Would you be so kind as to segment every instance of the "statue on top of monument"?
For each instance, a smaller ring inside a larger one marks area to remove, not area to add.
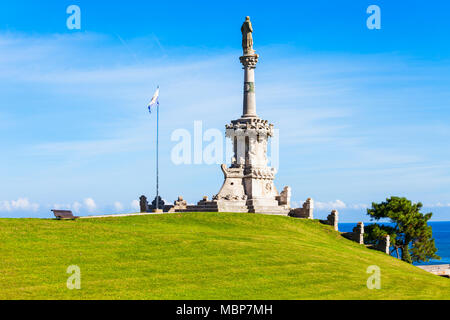
[[[246,19],[241,28],[242,36],[243,37],[242,41],[242,45],[244,53],[244,55],[250,55],[254,53],[253,46],[253,41],[252,34],[253,30],[249,15],[248,17],[247,15]]]

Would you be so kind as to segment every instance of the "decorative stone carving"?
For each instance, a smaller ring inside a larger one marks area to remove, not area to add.
[[[256,68],[256,64],[258,63],[259,55],[255,54],[256,55],[247,55],[240,57],[240,61],[243,65],[244,69],[247,68],[252,69]],[[244,83],[244,92],[245,90],[245,86],[254,84],[254,82],[251,82],[249,81]],[[247,91],[250,91],[251,87],[250,89],[249,87]],[[253,90],[254,92],[254,88],[253,86]]]
[[[219,192],[214,198],[213,200],[246,200],[246,196],[242,180],[244,176],[244,169],[240,166],[236,168],[230,167],[232,168],[227,168],[226,164],[222,164],[221,168],[224,175],[225,180],[222,187]]]
[[[264,136],[265,135],[269,137],[273,136],[274,128],[273,124],[269,124],[267,120],[263,120],[259,118],[253,118],[244,122],[237,120],[232,121],[231,124],[226,124],[226,136],[230,138],[234,138],[232,137],[238,135],[244,136]],[[263,140],[263,137],[262,138],[259,140]]]

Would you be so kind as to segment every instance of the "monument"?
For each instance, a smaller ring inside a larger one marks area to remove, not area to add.
[[[291,193],[291,188],[286,186],[280,194],[274,185],[276,170],[268,165],[267,149],[269,139],[274,135],[274,125],[258,117],[256,110],[255,79],[255,70],[259,57],[253,48],[253,28],[249,17],[247,17],[241,28],[242,36],[242,45],[243,55],[239,58],[244,70],[243,109],[241,117],[226,125],[226,136],[233,142],[233,154],[230,167],[222,163],[221,168],[224,175],[224,182],[219,192],[210,199],[206,196],[195,205],[190,205],[181,197],[170,206],[164,206],[164,211],[175,212],[243,212],[288,215],[295,217],[313,219],[313,200],[309,197],[301,208],[291,209],[290,205]]]
[[[286,186],[280,196],[274,184],[276,170],[268,166],[267,150],[268,140],[274,133],[274,125],[258,117],[256,111],[255,84],[255,70],[259,55],[253,50],[253,28],[249,17],[247,17],[241,28],[243,56],[240,57],[240,61],[243,66],[244,74],[243,107],[242,117],[226,125],[226,136],[233,142],[234,154],[229,168],[224,163],[221,167],[224,175],[224,183],[217,195],[213,196],[212,201],[205,198],[195,206],[188,206],[187,211],[249,212],[253,212],[273,214],[288,214],[290,210],[290,188]]]

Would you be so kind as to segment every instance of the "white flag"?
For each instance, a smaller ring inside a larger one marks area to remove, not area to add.
[[[159,105],[159,86],[158,86],[149,104],[148,105],[149,112],[151,113],[151,108],[156,105]]]

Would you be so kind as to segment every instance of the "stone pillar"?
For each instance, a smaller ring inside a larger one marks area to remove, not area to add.
[[[308,198],[304,204],[303,205],[304,210],[305,214],[305,217],[308,219],[313,219],[313,215],[314,203],[312,198]]]
[[[332,210],[330,214],[327,218],[327,221],[329,225],[333,226],[335,231],[338,231],[338,211],[336,210]]]
[[[256,54],[251,55],[245,55],[240,58],[244,71],[244,90],[243,109],[243,113],[242,118],[257,118],[256,109],[255,86],[255,79],[254,70],[258,61],[259,56]]]
[[[278,203],[281,206],[286,206],[290,208],[291,193],[291,189],[289,186],[285,186],[283,190],[280,194],[281,195],[277,197]]]
[[[140,212],[143,213],[147,213],[149,210],[148,206],[148,202],[146,196],[142,195],[140,198]]]
[[[379,242],[378,247],[377,249],[389,255],[390,253],[390,237],[391,236],[387,235],[386,236],[382,238]]]
[[[359,243],[360,244],[364,244],[364,223],[362,222],[358,222],[357,226],[353,229],[353,239],[354,241]]]

